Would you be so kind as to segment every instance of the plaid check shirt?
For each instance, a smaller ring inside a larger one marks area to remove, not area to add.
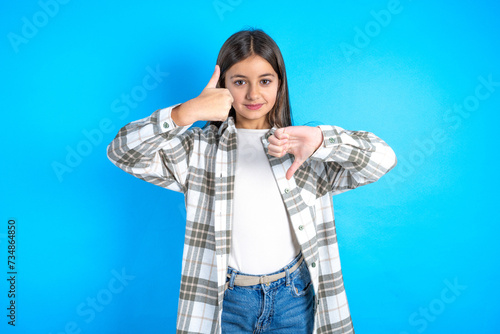
[[[186,229],[177,320],[177,334],[220,333],[222,307],[231,242],[232,209],[233,205],[237,139],[234,121],[231,116],[218,128],[211,126],[204,128],[176,125],[171,118],[171,111],[175,105],[154,112],[151,116],[129,123],[120,130],[107,149],[108,158],[117,166],[136,177],[164,188],[184,193],[186,206]],[[286,172],[293,162],[293,156],[288,154],[280,158],[267,154],[271,168],[295,233],[311,275],[315,294],[316,308],[314,333],[354,333],[341,270],[334,217],[332,196],[376,181],[396,165],[396,155],[385,142],[372,133],[361,131],[348,131],[336,126],[321,126],[324,141],[312,156],[307,159],[290,180],[285,177]],[[272,128],[262,139],[263,149],[267,152],[268,138],[276,129]]]

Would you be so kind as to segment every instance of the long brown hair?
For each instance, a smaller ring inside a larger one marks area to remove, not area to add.
[[[220,77],[217,86],[219,88],[225,88],[225,83],[226,71],[235,64],[253,55],[257,55],[265,59],[273,68],[278,75],[280,82],[274,107],[266,116],[270,126],[280,128],[292,125],[291,106],[290,108],[287,79],[285,66],[283,58],[279,48],[273,39],[261,29],[250,29],[240,31],[235,33],[228,38],[222,46],[217,59],[217,63],[220,67]],[[233,106],[228,114],[236,120],[236,113]],[[213,124],[219,127],[222,122],[210,121],[207,125]]]

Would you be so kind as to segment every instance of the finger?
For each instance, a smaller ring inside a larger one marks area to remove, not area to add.
[[[281,156],[282,155],[272,151],[268,151],[268,154],[275,157],[280,158]]]
[[[281,140],[284,139],[288,139],[289,137],[289,136],[286,132],[286,128],[278,128],[274,133],[276,137],[277,138]]]
[[[281,140],[277,138],[273,135],[272,134],[269,138],[268,136],[268,141],[269,143],[277,146],[281,146],[287,143],[287,139],[281,139]]]
[[[291,166],[288,170],[286,174],[286,179],[288,180],[292,179],[291,178],[299,167],[301,166],[303,162],[296,159],[292,164]]]
[[[273,134],[277,139],[280,139],[284,130],[284,128],[280,128],[276,130],[275,130]]]
[[[220,75],[220,69],[219,65],[216,65],[215,68],[214,72],[210,80],[205,88],[216,88]]]
[[[280,146],[270,144],[269,146],[268,144],[268,150],[269,154],[270,154],[277,157],[282,157],[288,153],[288,145],[284,145]]]
[[[269,144],[268,147],[268,152],[273,155],[276,156],[278,156],[282,154],[283,148],[279,146],[271,144]]]

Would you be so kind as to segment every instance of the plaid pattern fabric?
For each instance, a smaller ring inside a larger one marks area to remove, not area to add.
[[[176,105],[153,112],[151,116],[130,123],[123,127],[107,148],[108,158],[117,166],[140,179],[168,189],[184,193],[186,204],[186,230],[177,321],[177,333],[189,334],[210,333],[220,333],[220,323],[228,260],[230,250],[237,139],[234,121],[230,116],[218,129],[213,125],[204,129],[186,126],[176,126],[171,117],[171,111]],[[396,165],[396,157],[392,149],[382,140],[371,133],[362,131],[348,131],[336,126],[319,126],[323,133],[324,141],[321,147],[301,166],[289,181],[284,175],[293,162],[293,156],[289,155],[279,158],[268,155],[272,170],[311,275],[316,296],[315,333],[354,333],[343,282],[336,234],[332,196],[376,181]],[[273,128],[262,138],[263,148],[267,154],[268,137],[277,129]]]

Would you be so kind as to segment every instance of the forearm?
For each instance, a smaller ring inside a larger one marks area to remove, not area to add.
[[[159,109],[149,116],[139,120],[130,123],[121,128],[116,136],[107,148],[107,155],[111,162],[120,168],[129,173],[141,178],[167,176],[167,172],[163,166],[161,159],[160,150],[164,149],[168,149],[173,145],[171,140],[188,129],[185,127],[177,126],[171,117],[171,108]]]
[[[334,162],[340,166],[342,170],[338,170],[337,173],[342,173],[342,178],[349,178],[345,182],[358,186],[374,182],[396,166],[397,160],[396,155],[390,146],[384,141],[372,133],[364,131],[349,131],[336,126],[318,126],[322,130],[323,140],[321,145],[311,157],[313,159],[318,159],[327,162]],[[338,182],[344,182],[339,179]]]
[[[179,126],[189,126],[199,120],[196,115],[196,111],[192,109],[190,105],[190,101],[181,104],[172,109],[171,116],[174,123]]]

